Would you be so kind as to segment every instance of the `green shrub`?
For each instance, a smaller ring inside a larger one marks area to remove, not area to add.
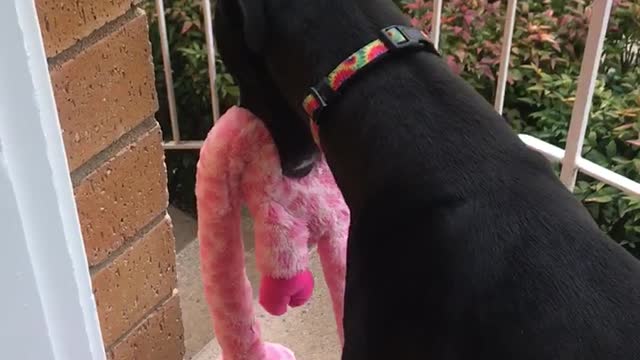
[[[558,146],[564,146],[587,34],[591,9],[590,2],[579,0],[530,0],[519,1],[509,79],[505,102],[505,112],[517,131],[531,134]],[[636,180],[640,180],[640,91],[637,86],[640,82],[640,5],[638,0],[616,0],[605,47],[583,154],[586,158]],[[445,0],[442,23],[441,47],[450,66],[491,102],[495,94],[495,79],[499,64],[505,8],[505,1],[483,0]],[[203,139],[211,124],[207,63],[199,0],[167,0],[167,21],[183,135],[188,138]],[[576,196],[581,199],[603,230],[636,254],[640,255],[640,213],[640,202],[581,174],[576,189]],[[168,153],[169,183],[172,200],[188,210],[194,210],[193,183],[197,153]],[[423,0],[395,0],[412,19],[414,25],[429,30],[432,2]],[[238,90],[218,59],[218,92],[222,100],[222,111],[237,101]],[[165,90],[155,17],[150,17],[159,94],[164,94]],[[165,105],[158,116],[166,134],[170,133]],[[148,0],[150,14],[154,14],[153,2]]]
[[[555,145],[564,147],[579,75],[591,11],[590,5],[581,0],[530,1],[519,1],[512,51],[511,67],[505,102],[505,112],[517,131],[531,134]],[[640,180],[639,138],[640,124],[640,59],[638,47],[640,43],[640,3],[622,0],[615,3],[595,92],[583,157],[635,180]],[[443,7],[441,47],[451,68],[469,82],[489,101],[493,101],[500,58],[505,9],[504,1],[470,0],[450,0]],[[636,243],[640,242],[640,201],[629,197],[616,190],[581,174],[576,189],[576,195],[585,205],[602,229],[637,255]],[[412,18],[413,24],[428,30],[430,26],[432,5],[431,1],[411,0],[398,2]]]

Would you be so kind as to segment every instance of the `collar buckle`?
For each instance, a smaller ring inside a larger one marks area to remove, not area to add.
[[[310,88],[309,93],[303,100],[302,106],[307,115],[313,120],[317,122],[319,113],[330,104],[340,91],[342,86],[363,69],[391,53],[402,52],[399,50],[425,50],[437,55],[440,55],[425,32],[412,27],[401,25],[394,25],[385,28],[380,31],[377,39],[359,50],[338,66],[329,76],[324,78],[315,86]]]
[[[337,94],[331,87],[328,82],[326,78],[324,79],[314,86],[310,88],[310,93],[313,98],[317,101],[317,105],[311,110],[312,116],[321,111],[328,106],[328,105]]]
[[[317,101],[319,105],[319,107],[315,110],[320,109],[327,107],[328,103],[326,99],[323,97],[315,86],[309,88],[312,95]]]
[[[428,50],[437,53],[427,34],[425,32],[412,27],[396,25],[394,25],[382,29],[379,34],[380,39],[391,52],[393,52],[409,48],[423,48],[426,46]]]

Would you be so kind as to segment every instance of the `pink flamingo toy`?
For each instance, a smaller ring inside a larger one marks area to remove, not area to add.
[[[200,242],[201,271],[206,297],[214,325],[214,331],[221,348],[223,360],[295,360],[293,352],[282,345],[264,342],[254,313],[252,290],[245,271],[244,248],[240,224],[242,203],[246,204],[254,221],[255,241],[257,264],[261,277],[259,303],[272,315],[283,315],[289,306],[294,307],[302,305],[310,298],[313,288],[313,277],[308,268],[310,247],[316,245],[331,298],[339,337],[343,342],[342,323],[344,288],[346,265],[346,244],[349,222],[349,211],[325,161],[321,160],[307,177],[300,179],[290,179],[283,176],[277,150],[269,133],[261,122],[247,110],[235,107],[220,118],[209,134],[202,148],[197,173],[196,191],[198,214],[198,235]]]

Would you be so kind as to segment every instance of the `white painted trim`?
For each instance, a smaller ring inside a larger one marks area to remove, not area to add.
[[[595,86],[611,11],[613,0],[594,0],[593,7],[581,71],[578,81],[578,87],[567,138],[566,153],[562,163],[561,180],[570,190],[574,190],[578,169],[577,164],[580,160],[590,113]]]
[[[2,196],[0,209],[7,217],[1,216],[4,249],[0,254],[0,278],[6,292],[0,307],[0,334],[11,333],[13,337],[0,336],[1,358],[27,360],[104,360],[105,355],[84,247],[67,163],[34,2],[22,0],[2,0],[0,4],[0,46],[3,52],[0,61],[0,192]],[[11,238],[4,238],[6,228]],[[2,268],[12,263],[12,269]],[[11,298],[15,294],[22,297]]]

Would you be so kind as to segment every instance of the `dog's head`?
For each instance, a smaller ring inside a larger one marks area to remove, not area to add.
[[[376,36],[380,28],[396,23],[405,23],[406,19],[391,0],[217,0],[214,24],[217,46],[226,65],[240,87],[241,106],[249,110],[262,119],[271,133],[278,148],[285,174],[292,176],[306,175],[317,158],[319,153],[310,131],[308,119],[301,105],[311,86],[328,73],[342,60]]]
[[[214,30],[218,50],[227,67],[240,89],[240,106],[249,110],[264,121],[273,138],[278,150],[284,175],[291,177],[303,177],[309,173],[318,158],[319,150],[313,140],[307,119],[289,103],[269,72],[264,54],[266,44],[265,39],[266,18],[263,0],[218,0],[215,11]]]

